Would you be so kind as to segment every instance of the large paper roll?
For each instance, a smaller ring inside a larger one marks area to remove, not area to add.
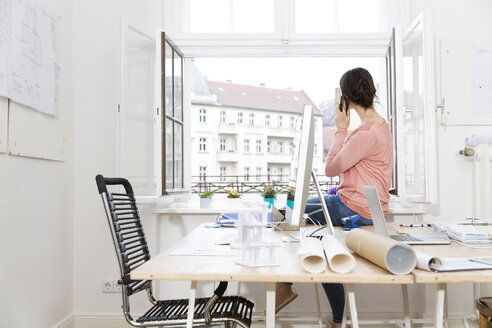
[[[354,268],[355,264],[355,259],[345,247],[334,236],[330,235],[324,235],[322,241],[323,247],[329,267],[335,272],[340,273],[346,273],[350,271]]]
[[[300,243],[300,247],[298,253],[300,254],[301,266],[302,268],[311,273],[321,273],[326,269],[327,265],[321,241],[317,238],[302,238]]]
[[[409,246],[391,239],[363,229],[352,229],[347,235],[345,241],[348,248],[357,254],[363,257],[394,274],[402,275],[410,273],[415,268],[417,261],[415,251]]]

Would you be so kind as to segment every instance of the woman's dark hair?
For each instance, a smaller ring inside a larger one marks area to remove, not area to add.
[[[371,75],[366,69],[358,67],[348,71],[344,73],[340,80],[340,84],[342,95],[346,97],[351,101],[365,108],[372,107],[374,100],[376,96],[376,89]]]

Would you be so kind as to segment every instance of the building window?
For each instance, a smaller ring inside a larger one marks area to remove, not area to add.
[[[199,151],[204,152],[206,151],[206,138],[200,138],[199,141]]]
[[[283,168],[279,168],[278,171],[279,177],[279,181],[282,181],[283,179]]]
[[[277,143],[277,151],[278,153],[282,153],[283,151],[283,142],[279,141]]]
[[[256,151],[257,153],[261,153],[262,149],[261,150],[262,146],[261,148],[262,144],[262,141],[260,140],[256,140]]]
[[[254,114],[252,113],[250,114],[249,115],[249,124],[250,126],[254,126]]]
[[[314,144],[314,156],[317,156],[318,152],[318,144]]]
[[[267,171],[268,178],[270,178],[271,174],[271,168],[269,167],[268,166]]]
[[[268,115],[265,115],[265,126],[270,126],[270,115],[266,114]]]
[[[282,120],[283,120],[282,116],[279,115],[278,118],[278,127],[282,127]]]
[[[225,111],[221,111],[220,114],[220,123],[225,123],[226,121],[226,113]]]
[[[291,129],[295,128],[295,119],[294,117],[290,117],[290,125],[289,123],[290,128],[293,128]]]
[[[220,151],[225,151],[226,149],[226,140],[224,139],[220,139]]]
[[[257,182],[261,181],[261,177],[262,169],[261,167],[257,167],[256,170],[256,180]]]
[[[244,151],[245,153],[249,153],[250,151],[250,141],[249,139],[245,139],[244,142]]]
[[[290,152],[291,155],[293,156],[295,152],[295,146],[293,142],[290,142],[289,148]]]
[[[226,167],[222,167],[221,165],[220,170],[220,181],[223,182],[226,180]]]
[[[250,170],[249,167],[245,167],[244,170],[244,181],[247,182],[249,181]]]
[[[204,166],[200,166],[199,171],[200,181],[206,181],[206,168],[208,167]]]
[[[271,145],[270,141],[267,141],[267,153],[270,153],[271,151]]]
[[[163,65],[161,65],[160,80],[161,94],[160,105],[163,110],[163,114],[161,120],[162,127],[161,132],[162,151],[161,155],[162,161],[161,171],[162,183],[162,188],[161,193],[164,195],[172,191],[182,190],[184,181],[183,172],[183,133],[184,129],[183,112],[183,55],[174,45],[163,31],[160,36],[161,40],[160,56],[163,60]]]
[[[199,119],[200,123],[206,123],[207,115],[207,110],[203,108],[202,107],[199,111]]]
[[[243,114],[242,112],[238,112],[237,117],[237,122],[238,124],[242,124],[243,122]]]

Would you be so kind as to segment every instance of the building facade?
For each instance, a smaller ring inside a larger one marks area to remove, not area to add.
[[[263,86],[251,86],[236,84],[229,82],[216,82],[203,79],[200,85],[192,84],[192,120],[191,124],[192,160],[192,182],[203,181],[222,183],[246,182],[273,183],[288,183],[292,168],[292,163],[296,163],[295,149],[300,139],[300,131],[304,105],[307,104],[313,106],[315,115],[315,135],[313,169],[316,174],[323,174],[323,138],[322,115],[318,108],[303,91],[267,88]]]

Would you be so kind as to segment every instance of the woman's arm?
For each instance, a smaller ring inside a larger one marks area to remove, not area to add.
[[[325,173],[326,176],[333,177],[345,172],[356,164],[368,154],[375,144],[372,136],[368,131],[358,131],[352,135],[345,145],[343,144],[348,133],[346,129],[338,129],[335,134],[335,138],[326,160]]]

